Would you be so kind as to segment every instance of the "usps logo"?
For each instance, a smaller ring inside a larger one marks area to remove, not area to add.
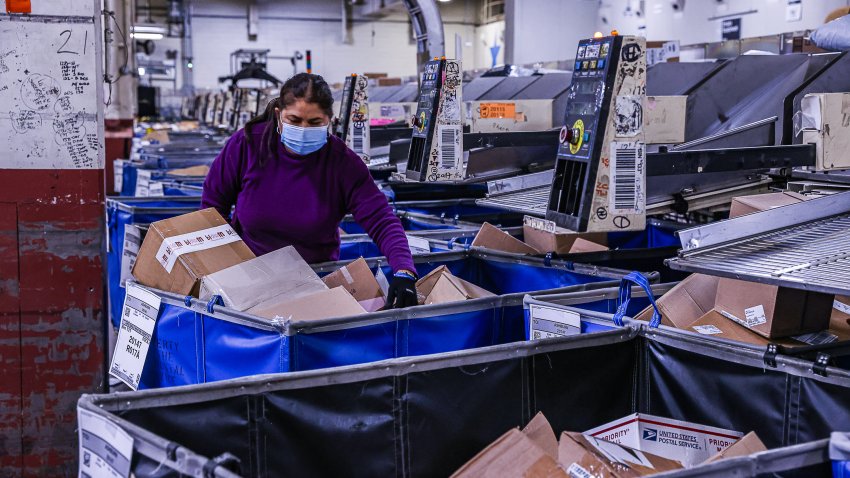
[[[658,431],[655,429],[645,428],[643,431],[643,440],[648,441],[657,441],[658,437]]]

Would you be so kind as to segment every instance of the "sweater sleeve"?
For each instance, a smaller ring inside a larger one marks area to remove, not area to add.
[[[239,193],[241,189],[242,167],[244,161],[245,145],[245,138],[244,131],[240,131],[232,136],[210,166],[210,170],[204,181],[201,202],[201,209],[213,207],[227,220],[230,215],[231,209],[235,204]]]
[[[346,161],[349,165],[342,177],[348,210],[352,213],[356,222],[362,226],[386,257],[394,272],[402,269],[416,272],[412,256],[404,229],[401,222],[392,209],[387,199],[374,182],[365,163],[354,152],[346,151]]]

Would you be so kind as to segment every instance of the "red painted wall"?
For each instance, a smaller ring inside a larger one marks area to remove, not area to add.
[[[104,236],[104,170],[0,170],[0,476],[77,476],[76,401],[82,393],[102,392],[104,377],[104,290],[102,248]]]

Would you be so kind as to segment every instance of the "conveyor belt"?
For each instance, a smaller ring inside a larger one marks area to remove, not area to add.
[[[850,295],[850,193],[842,193],[682,231],[678,233],[684,249],[678,258],[669,260],[668,264],[672,269],[696,272],[832,294]]]

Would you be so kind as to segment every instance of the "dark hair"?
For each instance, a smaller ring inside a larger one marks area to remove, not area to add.
[[[308,73],[298,73],[287,80],[281,88],[279,97],[272,99],[262,114],[248,121],[244,127],[245,134],[249,142],[253,142],[251,131],[255,125],[266,123],[261,139],[261,146],[275,158],[280,139],[277,135],[277,119],[275,115],[275,108],[283,109],[300,99],[310,103],[317,104],[329,118],[333,118],[333,97],[329,86],[322,76]],[[262,165],[264,155],[260,155],[260,162]]]

